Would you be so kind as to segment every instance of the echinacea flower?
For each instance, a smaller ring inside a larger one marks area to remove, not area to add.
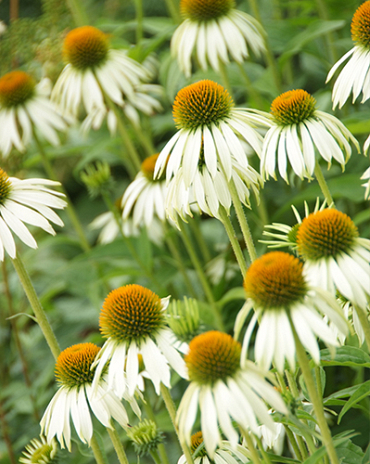
[[[330,70],[327,77],[326,82],[330,81],[337,69],[349,58],[349,60],[340,73],[334,85],[333,92],[333,110],[339,105],[339,109],[344,105],[351,93],[353,94],[352,102],[353,104],[362,91],[363,97],[361,103],[363,103],[370,98],[370,32],[370,1],[366,1],[357,9],[353,17],[351,25],[351,31],[352,39],[355,44],[353,48],[342,57]]]
[[[161,299],[154,292],[139,285],[134,284],[124,286],[110,292],[104,302],[99,321],[101,333],[106,340],[94,364],[96,371],[93,385],[97,385],[108,361],[107,374],[108,385],[121,398],[127,389],[129,395],[133,396],[139,384],[139,362],[138,355],[141,354],[147,376],[153,383],[157,394],[159,394],[161,381],[165,386],[170,387],[170,366],[181,376],[186,378],[185,366],[182,358],[176,348],[176,338],[166,324],[165,311],[169,302],[169,297]]]
[[[228,334],[216,331],[210,331],[195,337],[189,344],[189,351],[185,358],[190,384],[183,396],[177,414],[177,419],[180,440],[191,446],[191,432],[199,407],[201,416],[201,427],[205,448],[210,458],[214,459],[216,447],[221,444],[221,437],[219,427],[230,442],[232,449],[236,450],[239,439],[238,434],[232,423],[232,419],[244,430],[259,434],[257,419],[268,426],[273,427],[273,421],[264,402],[271,404],[275,409],[283,413],[288,413],[280,394],[264,379],[264,374],[251,362],[247,361],[241,366],[241,345]]]
[[[350,140],[359,152],[359,144],[344,124],[332,115],[316,109],[316,101],[309,93],[301,89],[284,92],[271,103],[270,128],[264,138],[261,162],[261,173],[263,177],[269,178],[269,176],[275,177],[276,166],[282,178],[288,183],[287,171],[288,161],[296,175],[300,177],[312,178],[315,166],[317,154],[321,156],[330,165],[333,157],[344,168],[346,162],[351,155],[351,147],[348,141]]]
[[[52,209],[64,209],[68,204],[61,198],[65,195],[49,188],[60,185],[61,183],[45,179],[29,179],[21,180],[14,177],[9,177],[0,167],[0,260],[3,261],[4,257],[4,248],[13,260],[16,256],[16,247],[12,232],[16,235],[28,246],[32,248],[37,248],[37,244],[34,238],[27,228],[24,223],[39,227],[51,234],[55,236],[55,232],[49,221],[60,226],[64,225],[62,221]]]
[[[320,354],[316,336],[320,337],[329,347],[338,346],[336,334],[323,320],[322,314],[328,316],[329,320],[335,324],[338,332],[346,334],[348,330],[344,316],[333,295],[324,290],[310,286],[303,271],[303,263],[297,258],[287,253],[274,251],[266,254],[254,261],[247,271],[244,281],[244,287],[247,297],[246,303],[238,314],[235,326],[235,332],[237,337],[243,324],[251,309],[255,311],[245,334],[243,344],[242,363],[245,360],[250,338],[257,320],[259,321],[259,327],[257,332],[254,352],[256,361],[263,369],[269,369],[273,360],[278,371],[283,373],[286,359],[291,369],[295,370],[295,358],[296,350],[292,328],[292,324],[302,344],[307,350],[316,364],[320,362]]]
[[[229,93],[221,85],[209,80],[202,80],[180,90],[177,95],[173,107],[173,115],[178,131],[169,141],[160,153],[155,167],[154,178],[160,177],[165,169],[167,182],[178,172],[179,168],[183,167],[183,181],[186,190],[194,182],[199,168],[199,163],[205,166],[213,180],[218,176],[218,172],[222,171],[227,181],[232,178],[233,167],[236,163],[243,169],[248,169],[249,165],[245,148],[242,142],[246,142],[257,154],[261,155],[262,143],[262,137],[255,128],[259,126],[267,127],[269,122],[265,117],[246,109],[236,109]]]
[[[155,154],[146,158],[141,165],[141,169],[134,179],[124,192],[121,205],[122,211],[122,217],[124,221],[131,216],[135,227],[141,226],[145,225],[149,230],[155,216],[161,221],[165,221],[165,202],[166,190],[165,179],[161,177],[153,179],[155,165],[159,155]]]
[[[216,72],[220,67],[220,62],[229,63],[229,54],[236,62],[241,63],[249,55],[248,47],[258,56],[265,51],[264,37],[265,33],[259,22],[249,15],[234,8],[235,0],[181,0],[180,5],[181,11],[185,19],[175,32],[171,41],[171,50],[172,56],[177,58],[180,68],[188,78],[191,74],[191,57],[195,49],[198,62],[203,70],[207,70],[208,62]]]
[[[156,451],[159,444],[163,442],[163,434],[157,427],[156,423],[151,420],[145,419],[138,424],[134,426],[127,429],[127,434],[128,438],[132,441],[137,456],[142,456]]]
[[[341,296],[338,300],[338,303],[342,306],[343,312],[345,316],[350,322],[351,326],[353,327],[354,331],[358,338],[359,346],[362,346],[365,340],[365,334],[356,310],[351,303]],[[366,318],[370,325],[370,304],[365,308]],[[338,334],[339,341],[343,344],[345,339]]]
[[[55,375],[59,385],[59,389],[49,404],[41,420],[41,430],[45,435],[49,444],[55,435],[62,448],[66,447],[71,452],[71,438],[70,417],[71,417],[76,431],[81,441],[90,445],[93,432],[93,426],[90,410],[105,427],[112,428],[111,419],[112,417],[123,427],[128,426],[128,417],[125,409],[121,402],[107,386],[106,382],[101,378],[93,391],[92,384],[95,371],[92,367],[93,362],[100,350],[98,346],[91,343],[81,343],[70,347],[61,352],[56,362]]]
[[[41,435],[39,439],[32,439],[23,452],[23,456],[19,457],[19,462],[23,464],[58,464],[58,450],[57,441],[53,438],[48,444],[45,438]]]
[[[216,449],[212,461],[209,457],[204,447],[203,435],[202,432],[197,432],[191,436],[191,450],[194,460],[194,464],[212,464],[210,463],[219,464],[245,464],[250,462],[250,456],[247,450],[238,443],[236,447],[232,447],[228,441],[222,440]],[[177,464],[185,464],[187,463],[185,455],[182,455],[179,459]]]
[[[40,83],[36,84],[35,80],[28,74],[22,71],[13,71],[0,78],[0,151],[4,156],[8,156],[13,146],[21,152],[24,152],[34,136],[34,133],[38,133],[53,145],[59,145],[59,139],[57,131],[65,131],[67,127],[65,120],[60,116],[56,107],[48,98],[49,90],[48,80],[44,79]]]
[[[150,113],[157,104],[155,100],[144,93],[141,87],[149,78],[148,71],[141,65],[127,56],[126,51],[110,49],[108,36],[98,29],[91,26],[83,26],[72,30],[67,35],[64,42],[63,51],[64,58],[67,63],[58,79],[52,92],[52,98],[60,107],[63,113],[77,116],[81,102],[86,110],[88,120],[85,124],[85,129],[92,127],[98,129],[107,113],[107,97],[115,104],[124,108],[137,108]],[[109,130],[114,131],[116,122],[115,115],[111,112],[108,121]]]

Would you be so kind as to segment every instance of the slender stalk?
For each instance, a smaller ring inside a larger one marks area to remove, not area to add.
[[[265,42],[266,48],[266,56],[268,65],[271,69],[273,74],[275,85],[279,93],[281,93],[282,87],[281,79],[278,67],[270,45],[268,40],[266,38]],[[249,0],[250,5],[252,10],[255,17],[260,23],[262,26],[262,20],[259,9],[257,0]]]
[[[165,0],[165,1],[167,8],[168,11],[174,22],[177,24],[181,22],[181,16],[179,11],[178,4],[176,1],[177,0]]]
[[[141,41],[143,37],[143,7],[142,0],[135,0],[136,20],[136,42],[138,45]]]
[[[103,454],[101,450],[97,440],[95,436],[93,435],[91,439],[90,446],[92,450],[97,464],[107,464]]]
[[[9,460],[11,464],[17,464],[17,462],[13,448],[12,443],[12,441],[9,435],[9,428],[4,410],[2,401],[0,401],[0,420],[1,430],[2,434],[8,453]]]
[[[194,464],[194,463],[189,447],[184,443],[180,440],[178,428],[176,422],[176,408],[170,393],[169,389],[161,383],[161,394],[175,430],[181,447],[187,461],[187,464]]]
[[[247,270],[247,266],[245,260],[244,255],[242,251],[238,240],[237,239],[233,226],[225,209],[221,205],[219,211],[220,217],[228,236],[236,258],[243,278],[245,275]]]
[[[285,391],[287,387],[285,381],[285,380],[282,374],[280,374],[277,370],[276,372],[276,376],[279,383],[280,387],[282,391],[282,392],[286,392]]]
[[[255,438],[257,442],[258,447],[261,453],[263,460],[264,463],[268,464],[272,464],[270,459],[264,448],[260,439],[258,436],[255,436]]]
[[[247,248],[250,258],[252,262],[257,258],[257,254],[254,243],[246,217],[243,208],[243,206],[238,196],[234,181],[232,179],[229,183],[230,192],[237,216]]]
[[[367,346],[370,352],[370,325],[365,311],[355,306],[355,310],[357,314],[359,319],[365,335],[365,339]]]
[[[150,453],[153,459],[156,464],[163,464],[163,462],[159,456],[156,450],[152,450]]]
[[[332,464],[339,464],[338,456],[337,456],[329,428],[324,415],[324,410],[322,404],[322,400],[317,392],[313,376],[312,375],[307,356],[304,348],[297,334],[290,315],[288,315],[295,342],[297,357],[308,392],[312,403],[323,441]]]
[[[118,458],[120,464],[129,464],[129,463],[121,441],[119,437],[116,429],[114,427],[113,429],[107,428],[108,433],[112,442]]]
[[[10,0],[9,11],[10,22],[17,20],[19,17],[19,0]]]
[[[60,349],[59,344],[38,298],[29,276],[19,256],[12,260],[14,266],[22,285],[38,323],[49,346],[54,357],[57,358],[60,353]]]
[[[250,453],[253,464],[261,464],[261,461],[258,453],[252,439],[249,434],[248,432],[241,428],[241,431],[244,438],[246,442],[247,448]]]
[[[327,46],[329,53],[329,62],[333,63],[337,61],[337,54],[335,44],[335,40],[332,32],[327,32],[325,35]],[[320,0],[316,0],[317,8],[319,15],[319,16],[322,20],[327,21],[330,19],[325,2],[326,1]]]
[[[264,103],[263,99],[260,94],[253,86],[252,82],[249,77],[243,65],[244,64],[240,62],[236,62],[241,75],[243,78],[246,85],[247,91],[247,93],[251,96],[255,103],[257,107],[258,108],[262,108],[264,107]]]
[[[143,148],[146,152],[147,156],[150,156],[156,153],[156,150],[154,146],[150,136],[148,135],[148,131],[143,130],[142,128],[132,123],[131,125],[135,133],[136,138],[141,142]]]
[[[321,190],[326,200],[328,206],[332,205],[333,204],[334,206],[334,202],[324,176],[318,160],[316,160],[316,162],[314,172],[317,180],[319,184]]]
[[[227,69],[224,62],[223,62],[220,58],[218,62],[219,64],[219,70],[218,72],[221,78],[223,85],[229,93],[232,98],[233,96],[232,86],[231,86],[227,72]]]
[[[184,243],[190,258],[195,269],[197,273],[201,284],[204,290],[207,299],[210,305],[213,309],[217,327],[221,330],[224,330],[224,326],[220,312],[216,304],[212,291],[197,255],[194,250],[186,229],[182,223],[180,222],[181,237]]]
[[[68,194],[61,183],[59,189],[65,196],[68,204],[66,210],[70,220],[80,240],[81,246],[85,252],[89,251],[91,249],[77,214],[73,206],[73,204]],[[37,146],[40,153],[44,168],[48,176],[52,180],[59,181],[58,177],[55,172],[44,148],[39,139],[37,135],[34,130],[34,138]]]
[[[29,371],[27,361],[20,338],[19,334],[18,327],[16,320],[12,317],[15,313],[14,312],[12,296],[10,290],[9,286],[8,273],[6,267],[5,261],[2,261],[2,266],[3,280],[6,298],[7,300],[10,319],[9,320],[16,345],[21,362],[22,366],[22,370],[24,378],[26,385],[29,390],[29,394],[31,401],[33,410],[33,414],[37,423],[40,419],[36,404],[36,400],[32,392],[32,383],[30,379]]]
[[[77,26],[83,26],[89,24],[89,20],[85,10],[79,1],[80,0],[66,0],[67,5],[70,11],[76,25]]]
[[[194,218],[189,220],[189,224],[196,239],[202,255],[204,261],[207,263],[211,260],[211,254],[209,250],[206,242],[199,226],[198,217],[194,217]]]
[[[291,444],[295,454],[298,460],[302,461],[303,459],[303,457],[300,449],[294,436],[294,435],[288,426],[284,425],[284,428],[288,439]]]

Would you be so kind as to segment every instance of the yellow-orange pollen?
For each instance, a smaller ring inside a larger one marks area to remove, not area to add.
[[[232,376],[239,370],[240,366],[241,345],[228,334],[216,331],[210,331],[197,336],[189,343],[189,351],[185,358],[185,361],[188,368],[189,379],[200,384],[212,384],[219,380],[224,380]]]
[[[92,343],[80,343],[72,346],[66,349],[58,356],[55,368],[55,375],[58,382],[62,385],[70,387],[76,387],[87,383],[91,385],[94,374],[94,370],[91,370],[91,365],[101,348]]]
[[[63,50],[63,54],[66,61],[76,68],[82,70],[89,68],[93,68],[103,63],[107,57],[109,46],[108,38],[103,32],[96,28],[91,26],[84,26],[77,28],[68,33],[64,41]]]
[[[4,170],[0,168],[0,206],[1,204],[2,206],[9,196],[10,193],[12,189],[11,182],[7,174]]]
[[[234,0],[181,0],[180,4],[180,8],[182,13],[185,17],[190,19],[194,21],[206,21],[218,18],[225,15],[233,8],[235,4]]]
[[[191,453],[194,454],[197,450],[199,446],[203,443],[203,436],[201,431],[199,431],[191,436]],[[198,450],[197,457],[201,457],[206,455],[207,454],[205,449],[203,446],[203,449],[199,451]]]
[[[349,251],[353,245],[354,241],[358,236],[358,230],[349,216],[335,209],[326,209],[311,214],[302,221],[297,233],[297,241],[298,251],[303,258],[314,261],[328,257],[335,257],[341,253]]]
[[[121,287],[110,292],[104,302],[99,321],[100,323],[100,330],[104,337],[120,341],[129,341],[133,339],[137,342],[157,332],[164,324],[164,318],[161,299],[154,292],[139,285],[134,284]]]
[[[203,80],[190,85],[180,90],[177,95],[173,107],[173,115],[177,128],[184,129],[194,130],[201,127],[219,123],[227,118],[233,105],[233,101],[227,90],[220,85],[210,80]]]
[[[248,297],[252,299],[256,304],[256,306],[266,310],[287,308],[291,305],[303,299],[307,292],[307,286],[302,272],[303,266],[299,259],[287,253],[281,252],[270,252],[253,262],[246,273],[244,281],[244,288]]]
[[[368,48],[370,47],[370,1],[366,1],[357,9],[353,17],[351,25],[351,30],[352,40]]]
[[[0,105],[6,107],[13,107],[24,103],[34,95],[35,85],[34,79],[28,74],[22,71],[13,71],[0,78]]]
[[[316,101],[309,93],[301,89],[288,91],[282,94],[273,101],[271,107],[271,113],[279,125],[288,125],[297,124],[313,116],[315,111]]]
[[[141,170],[147,179],[151,181],[155,181],[153,178],[155,166],[159,155],[159,153],[158,153],[144,159],[144,160],[141,165]],[[163,180],[164,176],[159,177],[161,178],[155,180]]]

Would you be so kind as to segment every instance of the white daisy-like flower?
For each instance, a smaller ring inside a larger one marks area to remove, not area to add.
[[[32,439],[23,452],[23,456],[19,457],[19,462],[23,464],[57,464],[58,460],[58,449],[57,442],[54,438],[48,444],[45,438],[41,435],[39,439]]]
[[[370,200],[370,167],[366,169],[364,173],[361,177],[362,180],[366,180],[367,181],[363,184],[361,185],[366,189],[365,192],[365,196],[364,194],[365,200]],[[369,143],[370,141],[370,136],[369,138]]]
[[[50,84],[48,79],[43,79],[38,85],[30,75],[22,71],[13,71],[0,78],[0,151],[4,156],[8,156],[13,147],[23,153],[32,140],[34,132],[40,134],[49,142],[54,145],[58,145],[60,140],[56,131],[64,131],[68,128],[65,121],[59,114],[57,108],[48,98],[50,91]]]
[[[341,165],[343,169],[352,152],[349,141],[351,141],[359,152],[359,145],[357,141],[344,124],[332,115],[316,109],[316,102],[312,95],[301,89],[284,92],[271,103],[270,126],[264,139],[261,161],[261,174],[267,178],[271,177],[276,178],[275,172],[277,167],[282,178],[288,183],[287,169],[288,161],[296,175],[300,177],[312,178],[315,166],[317,153],[330,165],[333,158]]]
[[[191,56],[196,50],[196,57],[202,69],[207,70],[208,62],[215,71],[219,71],[220,62],[229,63],[229,54],[236,62],[240,63],[249,56],[248,46],[259,57],[265,50],[264,31],[259,22],[249,15],[234,8],[235,0],[181,0],[180,5],[181,11],[185,19],[176,30],[171,41],[171,50],[172,56],[177,58],[180,68],[188,78],[191,74]]]
[[[344,105],[351,93],[353,94],[352,102],[353,104],[362,91],[363,97],[361,103],[363,103],[370,98],[370,36],[369,32],[370,26],[370,1],[366,1],[357,9],[353,17],[351,25],[351,31],[352,39],[355,44],[353,48],[348,52],[332,67],[327,76],[326,82],[330,81],[333,76],[339,67],[349,58],[349,60],[340,73],[334,85],[332,98],[333,100],[333,110],[339,105],[339,109]]]
[[[197,432],[191,436],[191,451],[194,460],[194,464],[209,464],[213,463],[218,464],[242,464],[250,462],[250,456],[247,450],[238,443],[236,447],[232,447],[228,441],[222,440],[216,449],[212,461],[204,448],[203,436],[202,432]],[[179,459],[177,464],[187,464],[185,455],[182,455]]]
[[[165,205],[166,187],[165,179],[161,178],[153,179],[155,165],[159,155],[155,154],[146,158],[142,163],[141,169],[133,181],[127,188],[122,198],[121,206],[122,210],[122,217],[124,221],[131,216],[132,217],[134,226],[140,226],[145,225],[149,230],[155,216],[161,221],[165,221]]]
[[[335,324],[338,332],[346,334],[348,330],[347,323],[341,310],[336,301],[335,297],[323,289],[310,286],[303,272],[303,263],[297,258],[287,253],[275,251],[266,254],[252,263],[245,276],[244,283],[247,300],[237,317],[235,325],[235,336],[238,336],[245,320],[253,307],[255,312],[246,331],[243,342],[242,363],[245,362],[249,341],[258,319],[259,326],[256,336],[254,351],[256,362],[264,369],[269,369],[273,361],[279,373],[284,371],[285,360],[287,360],[291,369],[295,369],[296,350],[292,327],[293,325],[302,344],[307,350],[316,364],[320,363],[320,353],[316,335],[330,348],[338,346],[336,334],[324,321],[322,315],[328,316],[329,320]]]
[[[106,96],[117,105],[128,110],[128,116],[133,117],[133,111],[140,110],[149,115],[160,106],[155,99],[146,94],[147,90],[144,85],[150,77],[148,71],[141,65],[127,56],[126,51],[110,49],[107,35],[95,27],[89,26],[84,26],[71,30],[66,36],[63,49],[66,64],[54,87],[51,97],[60,107],[64,114],[77,115],[82,103],[88,116],[83,128],[86,132],[91,126],[95,129],[99,128],[107,114]],[[109,129],[114,132],[116,124],[115,115],[109,110],[108,123]]]
[[[262,446],[266,449],[272,449],[275,455],[281,456],[283,451],[284,446],[285,432],[284,425],[281,423],[274,422],[274,430],[272,430],[264,425],[264,424],[260,426],[261,440]],[[268,412],[271,413],[271,410]]]
[[[37,244],[35,239],[24,224],[24,223],[39,227],[52,235],[56,234],[49,221],[59,226],[64,226],[63,222],[59,217],[52,209],[64,209],[68,204],[61,198],[65,195],[49,188],[60,185],[61,183],[45,179],[29,179],[21,180],[14,177],[9,177],[0,167],[0,260],[4,261],[4,249],[13,260],[16,256],[16,245],[13,237],[13,233],[19,237],[26,245],[32,248],[37,248]]]
[[[237,163],[241,169],[248,169],[249,165],[243,140],[260,156],[262,151],[262,137],[255,127],[269,125],[269,120],[264,116],[250,110],[234,108],[232,99],[227,91],[221,85],[209,80],[203,80],[179,90],[173,106],[173,114],[175,123],[179,130],[170,140],[160,153],[155,167],[154,178],[160,177],[165,169],[167,182],[182,168],[184,185],[186,189],[194,182],[199,168],[199,162],[205,165],[213,181],[218,176],[218,172],[223,172],[226,180],[230,181],[233,171],[233,164]]]
[[[55,370],[56,379],[60,385],[59,389],[50,402],[40,422],[41,430],[45,435],[49,444],[55,435],[62,448],[66,447],[71,452],[71,438],[70,417],[71,417],[76,431],[81,441],[90,445],[93,432],[93,426],[90,410],[104,426],[112,429],[111,418],[113,418],[123,427],[128,426],[128,417],[126,411],[121,402],[107,386],[106,382],[102,378],[93,390],[92,385],[94,371],[92,364],[101,348],[91,343],[82,343],[70,347],[61,352],[57,360]],[[130,399],[136,413],[140,412],[134,400]]]
[[[130,396],[134,395],[136,388],[142,384],[139,373],[139,359],[137,355],[141,354],[146,373],[153,383],[156,393],[160,393],[160,383],[170,388],[170,365],[181,377],[187,377],[183,359],[177,350],[178,341],[166,323],[165,311],[169,302],[169,297],[162,299],[150,290],[138,285],[134,284],[124,286],[110,292],[104,302],[100,317],[100,329],[102,334],[107,340],[94,363],[96,370],[93,385],[97,386],[108,361],[107,376],[108,386],[121,398],[127,390]]]
[[[230,442],[232,449],[236,451],[239,440],[238,433],[232,423],[232,419],[245,431],[250,431],[255,434],[259,434],[257,418],[262,423],[272,428],[274,424],[266,406],[265,401],[280,412],[286,414],[287,410],[279,393],[264,379],[264,375],[253,363],[248,361],[241,366],[241,345],[229,335],[216,331],[210,331],[195,337],[189,344],[189,351],[185,358],[190,384],[183,396],[177,414],[177,419],[180,440],[191,446],[191,431],[197,415],[197,411],[199,406],[201,427],[205,448],[210,459],[214,459],[216,449],[221,443],[221,437],[219,427]]]

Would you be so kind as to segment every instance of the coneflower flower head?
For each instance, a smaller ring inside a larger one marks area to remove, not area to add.
[[[26,447],[25,451],[22,452],[23,456],[19,457],[19,462],[23,464],[58,464],[58,449],[57,442],[54,438],[48,444],[44,437],[40,435],[40,438],[31,440],[29,444]]]

